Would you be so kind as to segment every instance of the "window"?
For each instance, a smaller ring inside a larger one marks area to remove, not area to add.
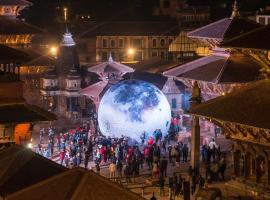
[[[143,44],[143,40],[141,39],[133,39],[132,42],[132,46],[136,48],[142,48]]]
[[[175,109],[176,109],[177,105],[177,102],[175,98],[173,98],[172,101],[172,108]]]
[[[102,61],[107,61],[108,57],[108,56],[107,52],[102,52],[102,58],[101,56]]]
[[[103,39],[102,42],[102,46],[103,48],[107,48],[108,47],[107,40],[108,39]]]
[[[110,43],[111,48],[115,48],[116,44],[115,46],[115,40],[111,40]]]
[[[78,111],[79,104],[79,100],[78,97],[69,97],[71,98],[67,98],[67,110],[71,112]]]
[[[156,47],[157,46],[156,41],[156,39],[153,39],[152,44],[153,47]]]
[[[265,25],[265,18],[263,17],[259,17],[259,23]]]
[[[119,39],[119,44],[118,42],[119,48],[124,48],[124,40],[123,39]]]
[[[159,54],[155,51],[152,52],[152,57],[157,57],[158,55]]]
[[[165,40],[163,39],[160,40],[160,45],[163,46],[165,45]]]

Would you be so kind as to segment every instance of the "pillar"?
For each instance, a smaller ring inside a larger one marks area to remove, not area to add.
[[[194,170],[195,174],[195,175],[199,175],[200,163],[200,132],[199,117],[195,116],[192,116],[192,123],[191,142],[191,165]],[[191,108],[201,103],[201,91],[199,87],[197,82],[195,82],[192,89]]]

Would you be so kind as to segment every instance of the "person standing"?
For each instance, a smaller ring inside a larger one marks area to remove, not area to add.
[[[118,175],[118,179],[119,177],[121,180],[122,176],[122,173],[123,165],[121,160],[119,159],[118,158],[116,166]]]
[[[182,149],[183,159],[182,161],[186,163],[187,162],[188,154],[189,149],[188,148],[186,144],[185,143]]]
[[[166,177],[167,177],[167,168],[168,162],[165,156],[163,156],[161,161],[160,168],[160,172],[161,176]]]
[[[114,162],[113,162],[109,165],[109,169],[110,179],[115,180],[116,165]]]

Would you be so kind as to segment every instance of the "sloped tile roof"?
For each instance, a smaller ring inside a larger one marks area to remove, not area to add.
[[[30,6],[31,4],[31,2],[24,0],[0,0],[0,5],[17,5]]]
[[[32,200],[36,199],[50,200],[55,199],[60,200],[64,200],[68,199],[73,200],[102,200],[106,199],[115,200],[142,200],[145,199],[126,189],[122,186],[110,181],[110,180],[97,174],[92,171],[87,171],[80,168],[70,170],[46,180],[39,183],[16,193],[5,198],[11,200]]]
[[[27,104],[28,103],[21,102],[23,103],[18,103],[14,102],[16,103],[1,103],[0,106],[0,124],[17,123],[35,122],[42,121],[51,121],[56,120],[56,116],[55,115],[44,110],[36,106]]]
[[[227,41],[221,44],[221,46],[225,47],[242,48],[252,49],[263,50],[270,50],[270,25],[265,26],[261,27],[260,27],[256,29],[240,35],[238,35]]]
[[[60,165],[35,153],[30,150],[18,145],[15,145],[0,151],[0,195],[3,196],[10,194],[27,187],[31,185],[46,179],[50,177],[65,171],[66,169]]]
[[[176,67],[169,70],[163,73],[164,75],[168,76],[172,76],[180,78],[190,79],[214,83],[243,83],[250,82],[258,80],[260,73],[261,65],[254,60],[250,57],[243,54],[237,53],[233,53],[228,55],[223,55],[215,54],[198,59]]]
[[[219,41],[220,42],[229,39],[257,28],[261,26],[261,25],[255,22],[241,18],[235,17],[237,18],[224,18],[218,21],[209,24],[200,28],[194,30],[188,33],[187,36],[191,38],[202,39],[214,39]]]
[[[39,28],[35,26],[22,21],[22,20],[12,18],[1,16],[0,17],[0,25],[1,23],[0,30],[0,35],[15,35],[34,34],[41,34],[45,32]]]
[[[270,80],[264,80],[252,84],[235,92],[210,100],[199,105],[191,109],[189,113],[196,115],[227,122],[231,122],[253,127],[270,130],[270,125],[269,121],[270,117]]]
[[[90,24],[89,27],[88,31],[85,32],[78,37],[82,38],[86,38],[98,36],[119,36],[117,35],[126,36],[146,36],[153,35],[157,36],[161,35],[170,36],[177,36],[179,33],[179,27],[177,23],[175,22],[141,22],[132,21],[128,22],[111,22],[106,22],[94,24]]]
[[[29,55],[20,50],[15,49],[4,45],[0,44],[0,63],[3,62],[17,62],[21,63],[29,61],[30,59]]]

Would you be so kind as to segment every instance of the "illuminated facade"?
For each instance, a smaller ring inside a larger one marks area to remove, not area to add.
[[[15,46],[20,46],[18,47],[24,46],[26,47],[30,45],[32,39],[35,34],[41,34],[43,31],[36,27],[16,18],[19,14],[20,11],[27,7],[31,5],[31,3],[25,0],[19,0],[15,1],[9,0],[4,0],[0,1],[0,25],[1,23],[0,32],[0,44],[5,44]]]
[[[54,112],[60,116],[75,119],[81,118],[85,112],[87,108],[85,101],[85,97],[79,94],[79,90],[81,90],[84,85],[88,86],[90,78],[87,72],[84,72],[80,65],[79,58],[77,53],[76,46],[71,34],[68,31],[64,33],[57,58],[57,60],[54,68],[47,71],[41,79],[41,83],[42,85],[40,90],[42,97],[43,104],[44,108]]]
[[[25,53],[8,47],[0,44],[0,89],[1,87],[0,96],[0,145],[2,144],[11,143],[24,144],[24,142],[29,142],[31,138],[31,131],[35,122],[42,121],[51,121],[56,119],[55,116],[35,106],[28,104],[25,100],[23,96],[23,82],[20,81],[20,64],[28,61],[28,57]]]
[[[89,30],[82,34],[79,38],[79,45],[81,50],[80,55],[80,61],[87,63],[103,62],[108,60],[110,52],[113,58],[113,59],[119,62],[123,62],[134,63],[154,58],[167,59],[171,56],[168,51],[169,46],[179,33],[179,28],[177,22],[105,22],[101,24],[93,24]]]

